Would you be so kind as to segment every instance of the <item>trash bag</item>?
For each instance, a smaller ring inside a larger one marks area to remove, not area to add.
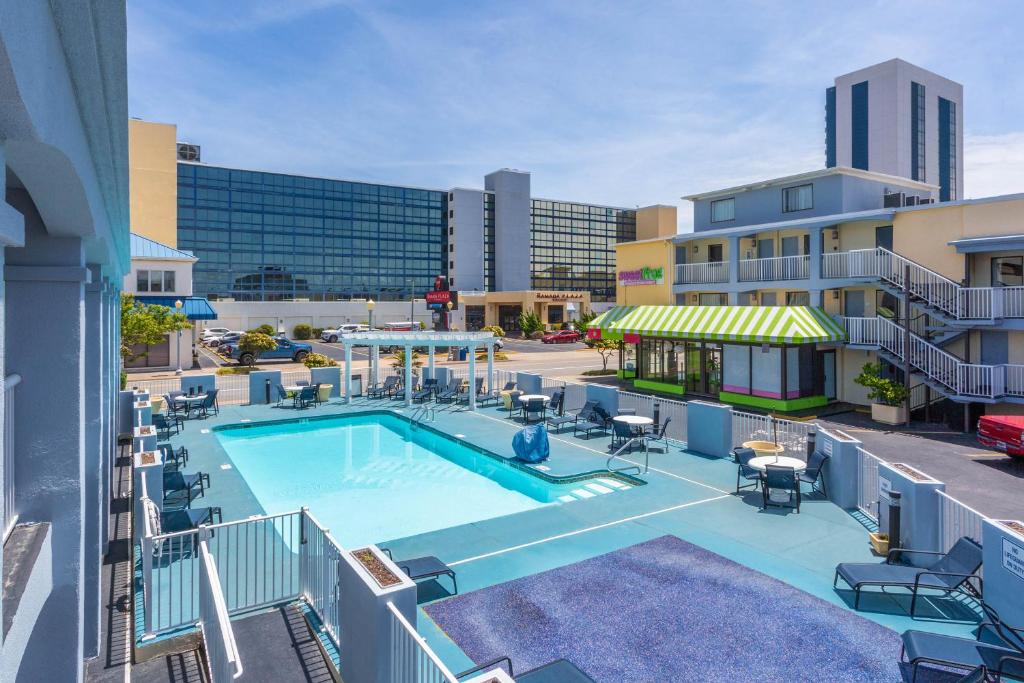
[[[513,438],[512,444],[517,460],[529,463],[539,463],[549,458],[550,449],[547,431],[545,425],[541,424],[527,426],[516,433]]]

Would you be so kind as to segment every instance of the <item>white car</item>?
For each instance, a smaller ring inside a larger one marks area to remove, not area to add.
[[[200,336],[200,340],[204,342],[212,338],[221,336],[231,331],[227,328],[214,327],[204,328]]]
[[[368,332],[370,328],[366,325],[349,323],[341,325],[336,328],[323,330],[321,334],[321,341],[333,343],[338,341],[344,335],[356,332]]]
[[[237,331],[229,331],[217,336],[206,338],[205,343],[210,347],[218,347],[226,337],[236,339],[241,336],[245,332]]]

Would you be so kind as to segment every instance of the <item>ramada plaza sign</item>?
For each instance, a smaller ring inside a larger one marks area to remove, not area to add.
[[[643,267],[635,270],[626,270],[618,272],[618,283],[622,286],[663,284],[663,267]]]

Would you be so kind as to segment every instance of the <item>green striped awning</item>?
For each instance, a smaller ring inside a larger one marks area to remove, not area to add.
[[[674,338],[713,341],[735,341],[751,343],[786,343],[795,344],[845,341],[845,331],[820,308],[805,306],[771,307],[767,306],[659,306],[651,305],[636,307],[607,326],[601,325],[601,338],[620,338],[626,334],[644,337]],[[605,329],[614,336],[605,337]]]
[[[612,326],[618,321],[639,307],[632,305],[623,305],[621,306],[615,306],[596,317],[588,323],[587,332],[588,338],[597,339],[603,339],[622,340],[622,333],[613,330]]]

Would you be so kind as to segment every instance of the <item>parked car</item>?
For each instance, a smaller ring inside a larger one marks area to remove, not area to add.
[[[205,342],[215,337],[219,337],[232,331],[227,328],[215,327],[204,328],[200,336],[201,341]]]
[[[206,343],[209,347],[214,348],[226,344],[236,342],[243,332],[239,331],[229,331],[222,335],[209,338]]]
[[[233,346],[228,356],[232,359],[238,361],[240,365],[251,365],[254,360],[292,360],[296,362],[302,362],[312,351],[311,345],[303,342],[291,341],[284,337],[274,337],[278,347],[271,351],[264,351],[260,353],[258,359],[254,358],[252,352],[241,352],[238,348]]]
[[[321,334],[321,340],[325,342],[336,343],[343,335],[355,332],[367,332],[370,328],[366,325],[349,323],[341,325],[335,328],[323,330]]]
[[[580,340],[580,335],[574,330],[560,330],[543,336],[541,340],[544,343],[572,343]]]
[[[981,417],[978,422],[977,439],[982,446],[1003,452],[1010,456],[1024,457],[1024,416],[1005,416],[987,415]]]

